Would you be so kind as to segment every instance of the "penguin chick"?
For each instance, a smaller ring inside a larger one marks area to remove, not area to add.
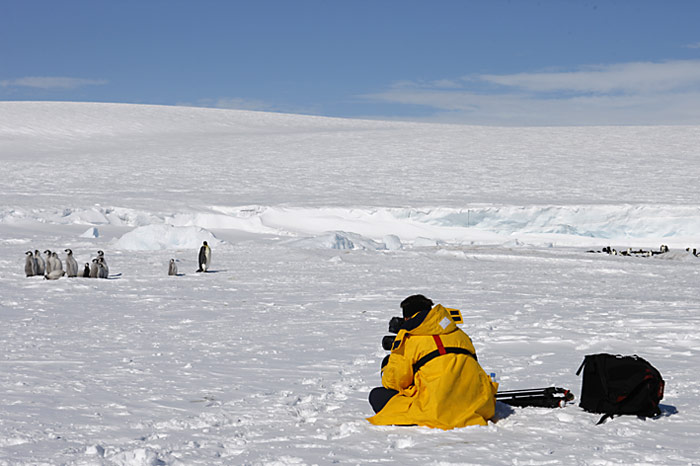
[[[52,272],[56,270],[64,271],[63,270],[63,264],[58,255],[55,251],[51,253],[52,265]]]
[[[176,276],[178,273],[177,265],[176,264],[175,259],[171,259],[169,264],[168,275],[172,276]]]
[[[90,265],[89,263],[85,263],[82,275],[83,278],[89,278],[90,276]]]
[[[64,249],[67,254],[66,259],[66,273],[68,277],[78,277],[78,264],[74,257],[71,249]]]
[[[66,274],[63,270],[53,270],[45,276],[45,279],[50,280],[56,280]]]
[[[39,250],[35,250],[34,253],[34,258],[36,269],[35,274],[38,275],[44,275],[45,271],[45,264],[44,259],[43,259]]]
[[[92,259],[92,264],[91,262],[89,276],[91,278],[98,278],[98,274],[99,270],[98,263],[97,265],[98,260],[95,258],[96,259]]]
[[[104,261],[103,257],[99,257],[97,260],[98,272],[98,278],[108,278],[108,269],[105,264]]]
[[[53,261],[52,263],[51,256],[52,252],[49,250],[45,250],[44,253],[46,255],[46,259],[45,266],[44,274],[47,275],[52,271]]]
[[[25,268],[24,268],[26,276],[29,277],[36,275],[36,265],[32,251],[27,251],[26,253]]]
[[[102,260],[101,261],[102,265],[106,271],[107,275],[109,274],[109,268],[104,257],[104,253],[101,249],[97,252],[98,256],[98,261]]]

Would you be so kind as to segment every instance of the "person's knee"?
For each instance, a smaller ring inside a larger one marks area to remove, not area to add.
[[[375,413],[379,413],[389,401],[392,397],[398,394],[398,390],[389,389],[382,387],[377,387],[372,389],[369,395],[369,401]]]

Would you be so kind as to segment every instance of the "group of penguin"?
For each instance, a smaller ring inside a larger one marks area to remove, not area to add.
[[[92,259],[91,263],[85,263],[82,272],[79,269],[79,265],[74,257],[71,249],[65,249],[66,255],[65,263],[66,267],[64,271],[63,264],[56,251],[45,250],[46,260],[42,257],[40,250],[30,251],[26,252],[25,271],[26,277],[37,276],[44,276],[45,279],[52,280],[56,280],[64,276],[71,277],[98,278],[108,278],[109,274],[109,269],[104,256],[104,251],[97,251],[97,257]]]
[[[203,243],[199,250],[198,257],[198,268],[196,271],[197,273],[210,271],[209,270],[211,262],[211,249],[206,240]],[[178,276],[178,270],[175,258],[169,261],[168,275],[173,276]]]
[[[71,249],[65,249],[66,256],[65,261],[67,267],[64,271],[63,264],[56,251],[46,250],[46,261],[39,250],[27,251],[24,270],[27,277],[36,276],[42,276],[49,280],[56,280],[64,276],[71,277],[98,278],[109,278],[109,269],[102,250],[97,251],[97,257],[92,259],[91,263],[86,263],[81,273],[78,264]],[[205,240],[199,250],[198,259],[199,268],[196,272],[207,272],[211,263],[211,249]],[[171,258],[167,275],[178,276],[176,260]]]
[[[642,250],[644,249],[634,250],[631,247],[626,250],[619,251],[609,246],[603,248],[602,251],[590,250],[586,252],[593,253],[606,253],[610,255],[633,256],[637,256],[648,257],[668,253],[670,248],[666,245],[661,245],[658,251],[652,250]],[[686,252],[692,252],[693,255],[697,257],[699,256],[697,249],[686,248]]]

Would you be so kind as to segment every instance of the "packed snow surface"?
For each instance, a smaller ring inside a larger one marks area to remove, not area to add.
[[[507,128],[349,120],[226,110],[105,104],[0,102],[0,465],[110,465],[475,464],[700,464],[697,440],[700,436],[700,258],[692,253],[700,248],[700,127],[595,127]],[[579,394],[581,381],[574,373],[587,353],[639,354],[657,367],[667,382],[661,417],[645,420],[626,415],[596,426],[599,416],[583,411],[575,403],[560,409],[497,407],[497,419],[488,426],[447,430],[370,426],[367,393],[380,383],[381,341],[401,299],[417,292],[461,311],[484,368],[497,374],[503,390],[559,385]],[[109,267],[109,279],[25,277],[25,251],[57,251],[65,264],[65,248],[71,248],[81,268],[103,250]],[[211,272],[197,273],[197,250],[204,240],[212,246]],[[169,260],[176,259],[179,275],[167,276]],[[622,254],[600,253],[606,245]]]

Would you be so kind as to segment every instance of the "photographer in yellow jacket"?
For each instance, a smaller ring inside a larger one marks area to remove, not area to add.
[[[474,347],[468,335],[456,326],[455,319],[461,322],[461,316],[458,310],[450,310],[439,304],[434,306],[431,300],[422,295],[412,295],[401,302],[403,318],[396,330],[397,334],[391,343],[391,352],[382,367],[382,386],[370,391],[369,400],[376,414],[367,420],[374,425],[415,425],[446,429],[475,425],[484,425],[495,415],[495,396],[498,387],[479,365]]]

